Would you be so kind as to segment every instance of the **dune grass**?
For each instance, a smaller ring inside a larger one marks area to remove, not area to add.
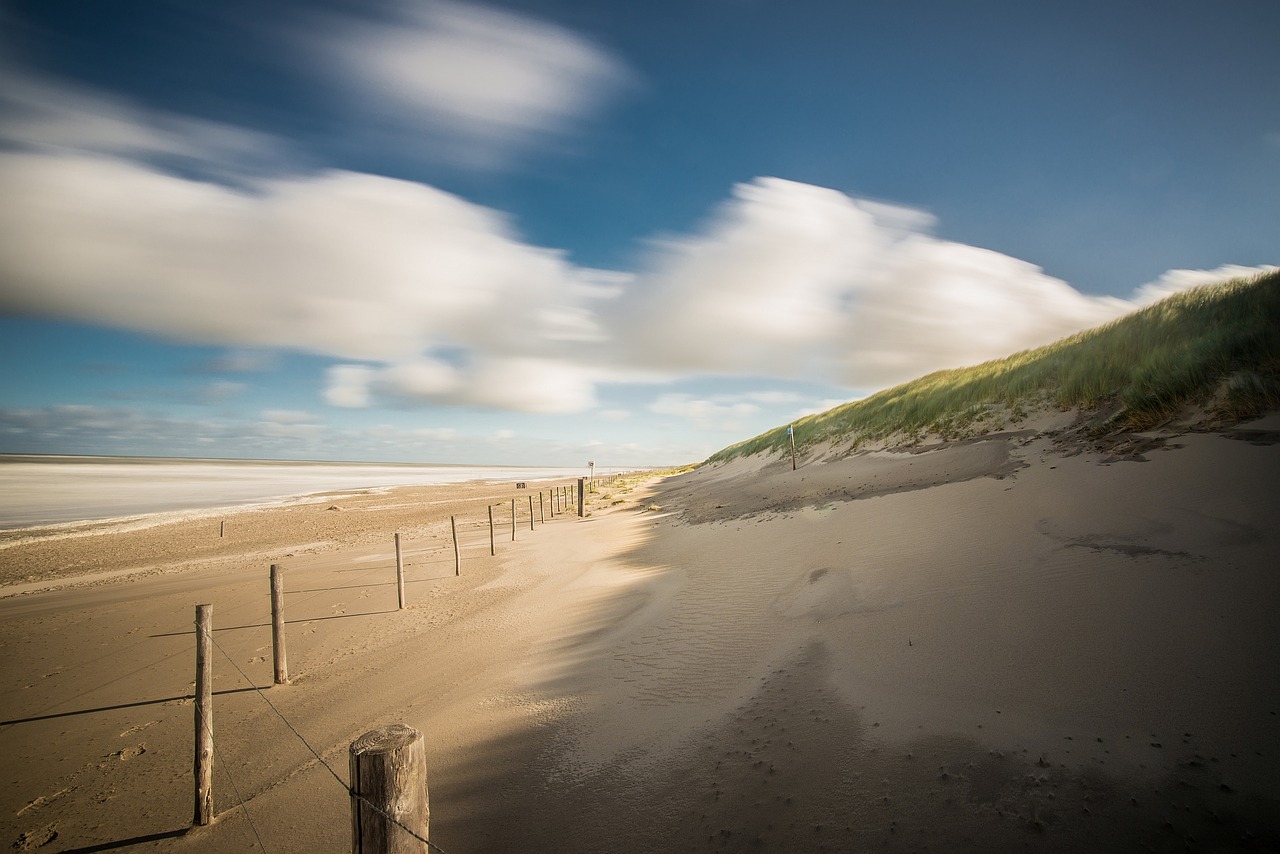
[[[1101,428],[1108,431],[1141,430],[1166,421],[1191,404],[1202,407],[1219,420],[1238,421],[1280,405],[1280,271],[1187,290],[1099,327],[1069,337],[1049,345],[970,367],[939,371],[794,423],[798,446],[831,441],[857,447],[867,442],[890,441],[907,445],[931,433],[950,438],[1000,429],[1042,406],[1114,411]],[[781,452],[789,447],[785,425],[715,453],[707,462],[717,462],[768,451]]]

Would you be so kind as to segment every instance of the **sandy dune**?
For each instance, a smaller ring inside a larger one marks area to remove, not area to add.
[[[508,492],[475,486],[364,496],[228,520],[243,540],[222,543],[208,521],[15,545],[0,551],[0,571],[11,584],[41,585],[65,572],[120,573],[79,586],[0,599],[3,844],[42,850],[344,851],[349,843],[347,794],[283,719],[344,778],[347,743],[373,726],[402,720],[427,734],[433,841],[446,851],[987,851],[1274,850],[1280,846],[1280,573],[1280,461],[1274,419],[1228,436],[1187,433],[1123,456],[1056,444],[1047,435],[1010,434],[909,453],[880,452],[820,460],[745,461],[593,497],[590,518],[557,517],[528,530],[524,503],[515,542],[510,541]],[[213,602],[216,633],[216,824],[190,832],[192,615],[196,602]],[[287,566],[290,684],[253,692],[272,681],[266,565],[273,561]],[[406,533],[410,608],[396,611],[390,531]],[[447,515],[464,519],[463,574],[454,578]],[[484,507],[498,501],[498,557],[490,557]]]

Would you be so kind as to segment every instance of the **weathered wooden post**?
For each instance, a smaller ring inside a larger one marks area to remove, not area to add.
[[[283,574],[279,565],[271,564],[270,568],[271,612],[274,671],[274,684],[287,684],[288,682],[284,625],[284,603]]]
[[[451,527],[454,551],[455,555],[455,576],[460,576],[460,552],[455,517],[451,514]]]
[[[516,515],[515,498],[511,498],[511,540],[514,542],[516,538]]]
[[[398,609],[404,609],[405,601],[404,574],[399,533],[395,533],[394,537],[396,561],[398,604]]]
[[[212,604],[201,604],[196,606],[196,668],[194,714],[194,792],[195,796],[193,824],[199,826],[209,825],[213,818],[212,775],[213,765],[212,652]]]
[[[491,556],[496,555],[493,512],[493,506],[489,505],[488,509],[490,541],[491,545]]]
[[[797,471],[796,458],[796,450],[793,425],[789,425],[787,429],[787,434],[789,438],[793,471]]]
[[[579,477],[577,488],[578,489],[577,504],[578,517],[584,517],[585,502],[584,487],[584,479]]]
[[[220,521],[220,535],[219,533],[220,538],[224,537],[225,527],[225,520]]]
[[[416,729],[397,722],[363,734],[349,745],[349,759],[353,854],[420,854],[428,851],[429,809],[424,742],[422,734]]]
[[[542,492],[540,490],[539,497],[539,519],[542,524],[545,524],[546,518],[544,508],[544,497]]]
[[[530,494],[528,497],[530,520],[530,531],[534,530],[534,518],[532,497]]]

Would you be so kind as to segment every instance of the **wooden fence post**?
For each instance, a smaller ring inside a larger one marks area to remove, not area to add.
[[[274,684],[288,684],[284,623],[284,604],[283,573],[278,565],[272,563],[270,571],[271,609],[273,652],[274,672]]]
[[[489,505],[488,510],[490,539],[491,547],[491,556],[496,555],[493,512],[493,505]]]
[[[539,497],[539,518],[541,523],[545,524],[546,519],[545,515],[543,494],[540,490]]]
[[[534,530],[534,518],[532,497],[531,494],[528,497],[529,508],[530,518],[530,531]]]
[[[511,498],[511,540],[514,542],[516,538],[516,515],[515,498]]]
[[[451,515],[451,527],[454,551],[455,555],[455,576],[460,576],[460,552],[456,526],[455,516]]]
[[[429,808],[424,740],[419,730],[397,722],[363,734],[349,745],[349,760],[353,854],[417,854],[428,851]]]
[[[584,479],[579,477],[578,482],[577,511],[580,518],[584,517],[585,500],[584,489]]]
[[[201,604],[196,606],[196,667],[194,717],[195,738],[194,747],[194,792],[195,796],[193,824],[199,826],[210,825],[213,816],[212,777],[213,758],[212,657],[212,604]]]
[[[404,609],[405,601],[404,574],[399,533],[394,534],[396,562],[398,602],[398,609]]]

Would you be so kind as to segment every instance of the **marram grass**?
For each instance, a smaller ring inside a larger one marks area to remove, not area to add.
[[[970,367],[939,371],[794,423],[799,446],[830,442],[856,447],[865,443],[891,440],[906,444],[927,434],[955,437],[996,429],[1042,406],[1114,411],[1104,429],[1117,431],[1143,429],[1165,422],[1188,406],[1200,406],[1219,421],[1239,421],[1280,405],[1280,271],[1186,290],[1099,327],[1069,337],[1049,345]],[[707,462],[714,462],[789,448],[785,425],[716,453]]]

